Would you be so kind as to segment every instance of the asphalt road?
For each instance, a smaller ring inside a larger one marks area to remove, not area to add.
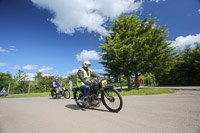
[[[172,94],[130,96],[123,96],[124,104],[123,109],[118,113],[109,112],[102,104],[100,108],[94,109],[82,109],[76,106],[74,99],[53,99],[45,97],[41,98],[14,98],[0,99],[0,133],[68,133],[137,133],[200,133],[200,91],[177,91],[176,93]]]
[[[183,90],[196,91],[200,91],[200,86],[165,86],[151,87],[142,86],[139,88],[157,88],[170,89],[179,90]]]

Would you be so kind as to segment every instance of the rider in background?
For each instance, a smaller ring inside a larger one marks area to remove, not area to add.
[[[83,64],[82,68],[77,72],[77,85],[80,89],[84,90],[84,103],[82,103],[86,106],[90,105],[88,103],[88,96],[90,89],[91,79],[89,78],[94,77],[98,77],[95,73],[91,72],[90,69],[91,63],[89,61],[85,61]]]
[[[62,90],[58,90],[60,89],[58,88],[62,86],[58,80],[58,77],[55,77],[55,81],[53,83],[53,89],[56,90],[57,95],[60,93],[58,92]]]

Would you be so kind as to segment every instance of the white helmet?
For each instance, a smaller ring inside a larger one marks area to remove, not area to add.
[[[92,64],[88,61],[84,61],[83,66],[83,67],[87,67],[91,65]]]

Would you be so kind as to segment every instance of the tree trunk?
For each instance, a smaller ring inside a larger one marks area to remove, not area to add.
[[[28,93],[29,95],[30,91],[30,80],[29,82]]]
[[[135,73],[135,88],[139,88],[138,75],[139,74]]]
[[[128,88],[131,89],[131,87],[130,76],[128,74],[127,78]]]
[[[8,93],[7,91],[8,95],[10,91],[10,87],[11,83],[9,83],[8,88]]]

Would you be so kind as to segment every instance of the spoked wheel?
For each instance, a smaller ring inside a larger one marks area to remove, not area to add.
[[[123,101],[122,97],[118,91],[114,89],[105,89],[104,93],[102,95],[102,101],[105,106],[109,111],[113,112],[117,112],[121,110],[123,105]]]
[[[78,89],[75,93],[74,91],[74,98],[78,106],[82,108],[85,107],[83,103],[84,101],[84,95],[82,90]]]
[[[55,91],[51,91],[51,94],[52,98],[56,99],[57,97],[56,92]]]
[[[63,95],[66,99],[69,99],[71,96],[70,92],[68,90],[64,90]]]

